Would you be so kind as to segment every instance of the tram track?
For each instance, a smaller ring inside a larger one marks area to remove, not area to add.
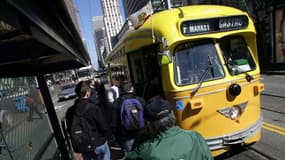
[[[260,155],[261,155],[267,159],[274,160],[281,159],[279,158],[284,157],[284,148],[279,146],[283,146],[285,133],[284,122],[285,109],[284,109],[283,105],[285,102],[285,98],[280,91],[280,90],[275,89],[276,92],[264,92],[261,94],[262,98],[261,103],[261,108],[263,111],[264,121],[262,127],[262,138],[261,142],[256,145],[251,146],[247,147],[252,151]]]
[[[259,155],[265,159],[263,160],[277,160],[277,159],[271,156],[266,154],[262,151],[258,149],[257,150],[254,146],[250,145],[252,146],[247,146],[247,148],[249,151],[254,152],[254,153]]]
[[[257,160],[255,159],[262,160],[277,160],[276,158],[271,156],[271,155],[266,154],[265,152],[260,150],[261,149],[256,148],[254,144],[246,145],[240,144],[235,145],[231,146],[231,150],[230,151],[223,154],[219,156],[215,157],[214,156],[214,160],[229,160],[236,159],[253,160]]]
[[[272,112],[281,114],[285,114],[285,113],[281,111],[277,111],[273,109],[268,108],[265,106],[261,106],[261,109]]]
[[[285,99],[285,96],[278,95],[276,94],[266,93],[262,93],[260,94],[264,96],[268,96],[272,97]]]
[[[280,111],[275,109],[272,109],[274,108],[266,105],[261,105],[261,109],[272,112],[280,114],[283,114],[284,116],[285,112],[284,111]],[[285,96],[277,95],[278,94],[265,93],[261,93],[262,96],[270,97],[274,98],[285,99]]]

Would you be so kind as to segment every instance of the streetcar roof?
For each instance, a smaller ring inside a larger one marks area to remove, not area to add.
[[[141,27],[136,30],[133,28],[131,28],[126,32],[115,46],[112,52],[107,57],[107,61],[112,61],[112,58],[118,57],[113,55],[115,55],[121,51],[128,53],[143,47],[156,43],[157,38],[161,38],[161,34],[167,38],[169,45],[178,41],[197,38],[199,39],[204,38],[210,38],[211,36],[214,38],[221,38],[230,32],[225,32],[223,33],[219,32],[212,34],[203,34],[192,36],[184,36],[180,34],[177,30],[182,22],[186,21],[214,18],[221,17],[225,17],[235,15],[243,15],[247,16],[249,15],[245,12],[236,8],[226,6],[216,5],[191,5],[162,11],[155,13],[142,24]],[[255,29],[252,21],[250,21],[248,27],[243,30],[245,32],[251,32],[255,35]],[[239,30],[234,30],[231,34],[234,32],[242,32]],[[167,21],[170,19],[174,21],[171,22]],[[156,39],[152,39],[155,37]]]

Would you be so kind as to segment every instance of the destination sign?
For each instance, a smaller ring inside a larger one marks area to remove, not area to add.
[[[203,19],[187,21],[182,22],[181,26],[181,30],[182,34],[189,36],[188,35],[202,34],[216,32],[220,32],[234,30],[242,29],[247,27],[248,25],[248,19],[246,16],[242,15],[242,16],[219,17],[220,18]]]

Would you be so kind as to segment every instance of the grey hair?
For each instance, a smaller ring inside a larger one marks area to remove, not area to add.
[[[157,135],[157,134],[166,130],[171,127],[175,126],[176,120],[176,119],[173,112],[172,111],[167,115],[169,116],[166,116],[156,121],[148,122],[148,131],[149,133],[152,137]]]

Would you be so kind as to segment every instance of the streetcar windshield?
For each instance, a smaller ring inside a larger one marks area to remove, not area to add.
[[[85,69],[87,70],[82,70],[78,71],[78,77],[83,77],[91,75],[90,74],[90,73],[89,69]]]
[[[238,36],[239,37],[227,37],[220,40],[219,41],[224,60],[229,72],[231,75],[235,75],[249,71],[253,70],[257,67],[256,66],[251,55],[252,54],[250,54],[245,41],[243,38]]]
[[[224,77],[224,72],[220,61],[218,57],[216,49],[212,41],[199,41],[197,42],[192,42],[183,44],[179,46],[175,49],[174,59],[175,69],[175,81],[177,85],[184,85],[196,83],[200,82],[200,80],[207,81],[217,79]]]

